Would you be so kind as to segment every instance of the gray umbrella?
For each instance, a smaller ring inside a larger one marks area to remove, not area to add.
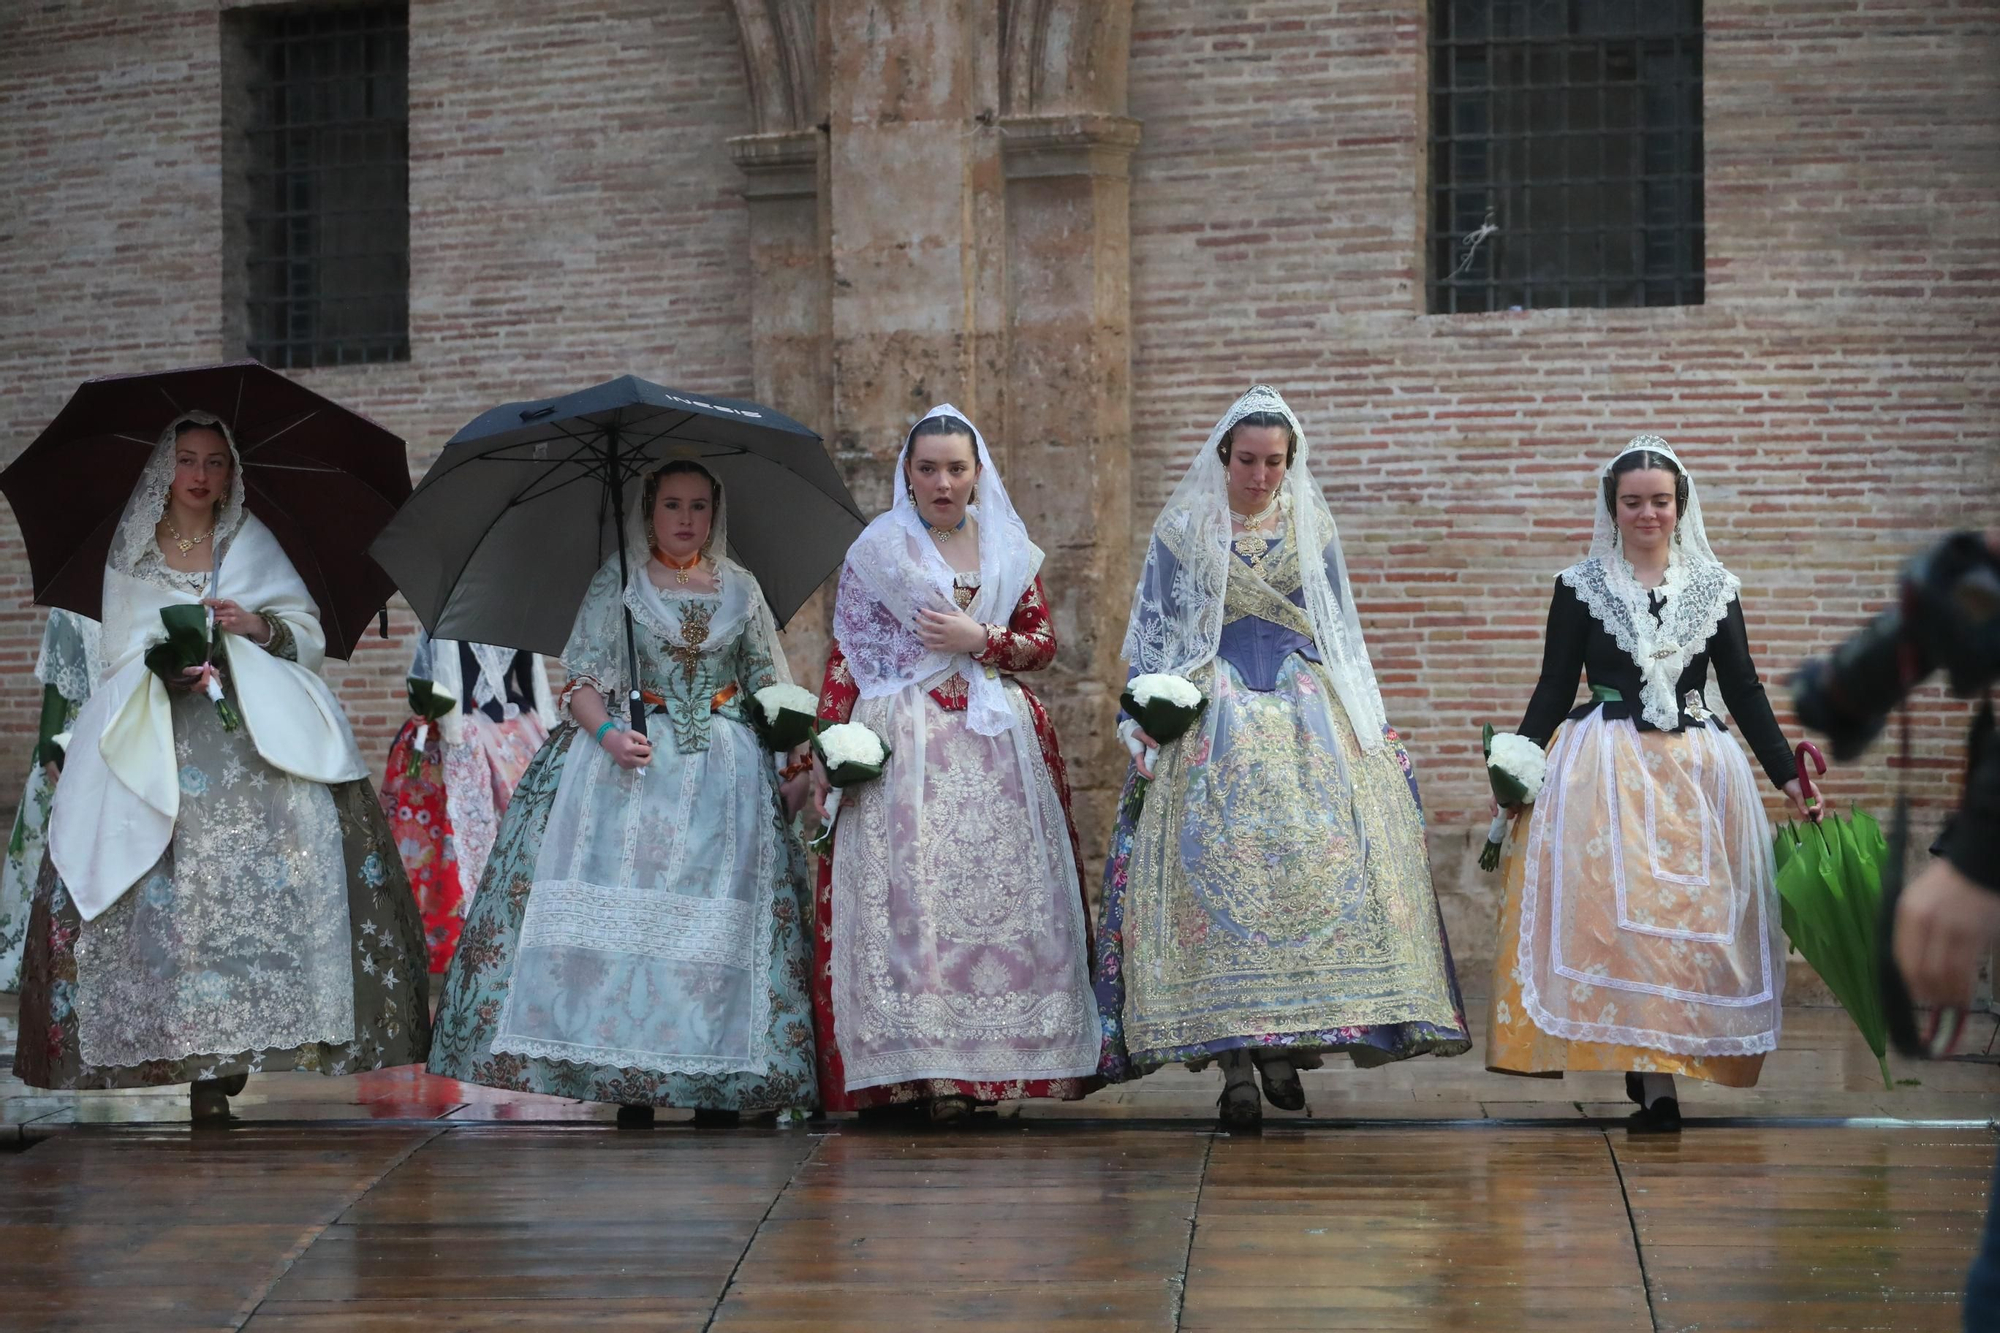
[[[629,487],[670,458],[695,457],[722,482],[728,502],[730,555],[756,575],[781,625],[838,565],[865,521],[814,431],[758,404],[669,389],[630,375],[570,394],[492,408],[459,431],[369,551],[400,588],[427,629],[436,636],[560,655],[592,576],[615,552],[624,564],[624,509]],[[632,706],[634,726],[644,731],[636,694]],[[629,612],[626,638],[637,670]]]

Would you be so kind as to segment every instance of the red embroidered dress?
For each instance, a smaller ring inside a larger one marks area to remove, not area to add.
[[[856,796],[893,779],[887,774],[880,782],[849,790],[836,831],[834,851],[820,859],[815,876],[815,959],[813,994],[821,1102],[826,1111],[844,1111],[960,1094],[985,1102],[1031,1098],[1079,1099],[1098,1085],[1094,1077],[1017,1078],[988,1080],[921,1078],[847,1091],[847,1076],[834,1015],[834,872],[840,837],[857,818]],[[1054,661],[1057,643],[1042,584],[1037,577],[1021,597],[1005,627],[987,626],[987,646],[972,659],[987,671],[1007,676],[1044,669]],[[1080,867],[1074,884],[1085,924],[1088,920],[1070,790],[1057,736],[1043,705],[1025,686],[1010,682],[1021,698],[1032,727],[1041,762],[1059,803],[1072,865]],[[860,693],[838,645],[829,654],[818,713],[827,722],[853,721]],[[968,687],[963,675],[954,675],[926,693],[926,706],[963,717],[968,705]],[[956,595],[962,607],[970,602],[970,589],[960,588]],[[997,858],[985,868],[1005,873],[1010,868]],[[925,922],[922,927],[943,935],[946,927]]]

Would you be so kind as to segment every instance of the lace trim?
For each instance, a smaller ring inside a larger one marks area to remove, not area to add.
[[[602,950],[607,942],[616,942],[618,952],[662,960],[744,968],[755,944],[754,904],[741,900],[700,898],[671,893],[644,893],[636,888],[601,885],[570,879],[538,882],[533,887],[534,895],[544,897],[544,909],[520,934],[520,947]],[[722,864],[734,863],[734,828]]]
[[[497,1033],[489,1048],[497,1054],[517,1055],[587,1069],[594,1066],[636,1070],[667,1075],[737,1074],[742,1073],[760,1074],[768,1071],[769,1059],[708,1056],[681,1056],[615,1047],[577,1045]]]
[[[1668,732],[1680,728],[1679,679],[1687,664],[1703,652],[1740,589],[1740,581],[1718,564],[1693,564],[1676,552],[1670,556],[1666,579],[1656,591],[1665,603],[1657,623],[1650,610],[1650,592],[1640,586],[1623,557],[1615,557],[1621,567],[1616,573],[1599,557],[1590,557],[1562,571],[1558,579],[1569,587],[1641,673],[1642,716],[1653,726]]]
[[[1513,976],[1520,987],[1523,1006],[1536,1026],[1548,1035],[1566,1040],[1643,1047],[1681,1055],[1705,1057],[1764,1054],[1777,1048],[1782,1024],[1782,997],[1771,975],[1772,922],[1768,905],[1760,905],[1760,954],[1765,973],[1765,987],[1759,995],[1725,1007],[1747,1008],[1762,1004],[1772,1007],[1771,1026],[1766,1031],[1740,1036],[1691,1036],[1629,1025],[1559,1018],[1542,1003],[1536,979],[1533,949],[1541,923],[1540,896],[1532,879],[1524,881]],[[1556,821],[1555,838],[1562,839],[1560,788],[1590,720],[1604,727],[1600,714],[1572,728],[1551,751],[1545,797],[1532,811],[1528,843],[1522,854],[1529,859],[1531,874],[1549,832],[1547,824]],[[1558,967],[1558,974],[1587,983],[1589,979]],[[1551,911],[1551,930],[1558,926],[1559,911]],[[1646,987],[1649,992],[1662,994],[1662,988]],[[1705,997],[1690,1002],[1715,1003]]]

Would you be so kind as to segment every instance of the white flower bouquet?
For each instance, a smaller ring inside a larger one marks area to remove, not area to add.
[[[866,726],[850,722],[824,727],[813,737],[813,748],[826,770],[828,781],[837,788],[860,784],[880,777],[891,751],[878,735]]]
[[[440,721],[458,708],[459,700],[452,692],[427,679],[411,676],[406,678],[406,695],[411,711],[419,720],[407,766],[407,773],[414,778],[420,770],[432,723]]]
[[[1502,809],[1489,828],[1487,843],[1478,862],[1483,870],[1491,871],[1497,868],[1510,821],[1506,807],[1533,803],[1539,796],[1547,773],[1545,752],[1531,740],[1513,733],[1498,732],[1488,723],[1483,731],[1483,750],[1493,797]]]
[[[775,684],[756,691],[751,696],[747,712],[764,748],[781,753],[788,752],[811,739],[817,720],[818,699],[809,691],[796,685]]]
[[[1122,707],[1156,743],[1164,745],[1182,736],[1198,719],[1207,702],[1200,689],[1184,677],[1172,674],[1157,673],[1134,676],[1120,697]]]
[[[827,803],[827,816],[823,830],[811,845],[813,850],[823,853],[829,850],[844,788],[880,778],[892,750],[878,735],[866,726],[850,722],[824,727],[813,736],[812,745],[826,772],[828,782],[833,788]]]

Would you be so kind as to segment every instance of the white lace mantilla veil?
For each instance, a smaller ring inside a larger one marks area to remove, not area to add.
[[[108,558],[111,565],[123,573],[137,576],[141,561],[157,548],[156,527],[165,513],[176,464],[178,431],[185,423],[207,427],[222,435],[228,445],[232,464],[228,495],[216,516],[212,540],[213,562],[218,571],[229,545],[242,526],[245,513],[242,460],[232,430],[218,417],[206,411],[192,410],[179,415],[162,431],[121,515]]]
[[[922,645],[913,628],[918,610],[957,611],[952,594],[956,573],[938,551],[910,497],[904,470],[917,426],[932,418],[951,417],[965,423],[973,435],[978,461],[977,500],[967,511],[977,521],[981,584],[966,614],[984,624],[1006,624],[1041,567],[1044,553],[1028,538],[982,435],[965,414],[944,402],[924,413],[907,434],[895,464],[893,507],[871,521],[847,553],[835,606],[834,633],[862,699],[890,696],[911,685],[931,686],[957,672],[969,685],[967,725],[980,736],[998,736],[1017,724],[1000,679],[974,667],[968,655],[936,653]]]
[[[1356,611],[1336,524],[1312,473],[1308,439],[1298,419],[1275,389],[1259,384],[1240,397],[1219,420],[1195,454],[1157,520],[1135,594],[1122,654],[1138,672],[1187,676],[1216,658],[1223,626],[1225,593],[1232,555],[1226,468],[1216,450],[1230,428],[1252,414],[1275,413],[1288,421],[1298,444],[1280,491],[1299,547],[1306,612],[1317,648],[1362,749],[1372,752],[1383,749],[1386,720],[1380,693]]]
[[[1681,712],[1677,684],[1688,663],[1702,652],[1740,590],[1740,581],[1721,564],[1708,542],[1695,479],[1664,439],[1647,433],[1635,437],[1600,469],[1594,495],[1595,516],[1590,554],[1559,575],[1642,672],[1642,715],[1652,726],[1669,731],[1679,728]],[[1624,553],[1616,520],[1604,498],[1604,484],[1621,458],[1645,450],[1672,461],[1686,481],[1686,503],[1675,529],[1664,582],[1651,593],[1640,585]],[[1650,611],[1650,596],[1661,596],[1665,604],[1657,622]]]
[[[727,554],[728,490],[722,487],[720,502],[715,506],[707,550],[715,564],[722,602],[709,624],[707,643],[717,645],[728,642],[747,622],[771,656],[779,683],[793,683],[773,615],[755,575]],[[595,616],[589,594],[561,658],[569,678],[595,683],[613,717],[624,718],[632,683],[621,616]],[[636,622],[669,641],[679,643],[680,616],[646,571],[651,560],[650,517],[645,508],[645,479],[631,481],[625,501],[625,582],[621,605],[632,612]],[[602,580],[615,580],[619,558],[615,554],[606,561],[591,585],[594,594]],[[699,464],[699,458],[690,452],[684,460]],[[681,460],[670,455],[657,466]]]

